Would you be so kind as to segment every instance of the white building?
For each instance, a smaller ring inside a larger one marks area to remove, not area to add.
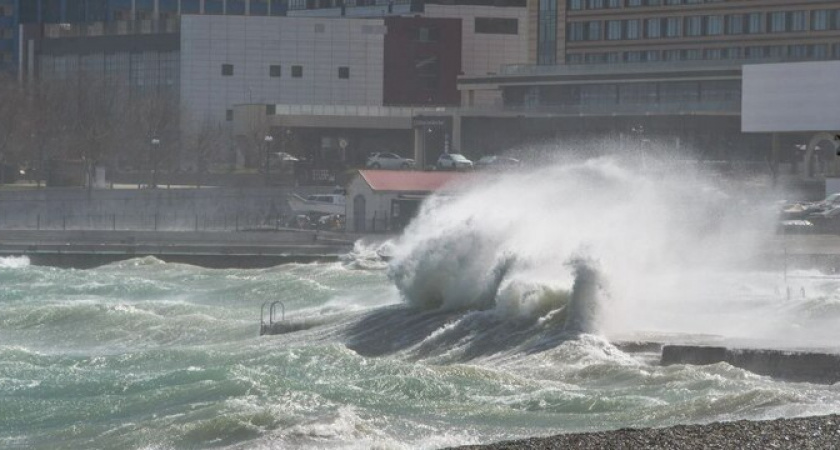
[[[233,105],[249,103],[299,105],[382,105],[385,22],[380,19],[214,16],[184,15],[181,21],[181,103],[191,123],[208,119],[218,122],[231,121]]]

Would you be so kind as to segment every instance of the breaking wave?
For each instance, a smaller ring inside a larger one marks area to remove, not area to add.
[[[680,280],[667,292],[647,286],[645,280],[652,275],[676,279],[749,259],[772,224],[759,203],[737,205],[723,184],[701,174],[674,170],[644,171],[613,159],[597,159],[579,163],[551,165],[530,172],[477,176],[471,184],[461,187],[455,195],[438,195],[427,200],[417,217],[394,243],[388,273],[408,306],[421,310],[490,310],[507,317],[542,317],[563,312],[562,328],[575,332],[598,332],[618,318],[612,313],[639,307],[657,307],[652,304],[678,293]]]

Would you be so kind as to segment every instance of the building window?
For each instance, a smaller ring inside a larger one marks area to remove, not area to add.
[[[777,45],[773,46],[768,46],[767,53],[770,58],[780,58],[778,59],[784,58],[787,54],[787,46],[781,45]]]
[[[234,111],[231,109],[227,109],[226,112],[226,121],[233,121]]]
[[[299,65],[293,65],[291,68],[291,76],[294,78],[302,78],[303,76],[303,66]]]
[[[824,31],[829,30],[829,23],[830,25],[829,16],[829,10],[816,10],[812,12],[811,25],[811,29],[815,31]]]
[[[708,16],[706,19],[706,35],[712,36],[719,35],[723,33],[723,16]]]
[[[680,5],[682,4],[682,0],[666,0],[666,4],[669,5]]]
[[[268,8],[268,0],[251,0],[250,4],[250,8],[249,12],[251,16],[267,16],[269,11]]]
[[[678,61],[682,59],[682,54],[680,50],[665,50],[664,53],[664,60],[667,61]]]
[[[416,60],[415,61],[415,73],[422,86],[428,89],[437,89],[439,85],[440,71],[440,66],[438,56],[431,56],[429,57],[422,57]]]
[[[225,14],[232,15],[245,15],[245,0],[227,0],[226,5],[227,10]]]
[[[557,0],[539,0],[538,21],[537,63],[541,65],[550,65],[555,64],[556,60],[557,29],[556,25],[557,19]]]
[[[660,61],[662,57],[661,56],[661,52],[657,50],[650,50],[645,52],[645,60],[649,62],[653,62]]]
[[[737,47],[729,47],[731,48],[724,49],[724,57],[727,59],[733,60],[740,59],[741,57],[741,49]]]
[[[764,32],[764,28],[763,13],[751,13],[747,15],[747,34],[759,34]]]
[[[661,38],[661,30],[662,20],[658,18],[651,19],[646,19],[646,38]]]
[[[589,9],[603,9],[604,7],[604,0],[587,0],[588,8]]]
[[[828,59],[829,51],[828,44],[817,44],[813,46],[813,58],[818,59]]]
[[[205,0],[205,5],[204,14],[224,14],[224,10],[223,8],[224,4],[222,0]]]
[[[200,0],[181,0],[181,14],[198,14],[200,11]]]
[[[518,35],[518,20],[514,18],[480,18],[478,17],[474,19],[475,33],[482,34],[497,34]]]
[[[630,7],[636,7],[643,6],[643,4],[642,0],[627,0],[627,6]]]
[[[349,79],[350,77],[350,68],[345,66],[338,68],[338,78],[341,79]]]
[[[601,40],[601,21],[591,21],[587,23],[587,40],[592,41],[596,41]]]
[[[663,2],[663,0],[648,0],[644,3],[648,6],[662,6]]]
[[[266,107],[266,115],[276,115],[276,104],[267,104]]]
[[[606,62],[606,53],[587,53],[585,56],[586,63],[591,64],[597,64]]]
[[[685,51],[685,59],[688,60],[699,60],[703,59],[703,50],[701,49],[689,49]]]
[[[274,78],[278,78],[282,76],[282,66],[280,65],[270,65],[269,68],[269,76]]]
[[[750,46],[745,48],[745,55],[747,59],[760,59],[764,57],[764,47],[758,46]]]
[[[222,76],[233,76],[234,72],[234,68],[233,64],[222,64],[221,71]]]
[[[635,19],[631,20],[627,20],[625,27],[626,39],[632,40],[641,38],[641,24],[640,20]]]
[[[795,32],[800,31],[806,31],[807,29],[806,11],[794,11],[790,13],[790,30]]]
[[[567,54],[566,57],[566,63],[569,64],[581,64],[583,61],[582,54],[578,53],[574,53],[572,54]]]
[[[666,19],[666,37],[682,37],[682,21],[680,17],[670,17]]]
[[[607,62],[612,64],[614,63],[618,63],[622,62],[622,54],[619,52],[608,52],[606,56],[606,58]]]
[[[439,38],[439,30],[435,27],[419,27],[417,30],[417,41],[424,43],[437,42]]]
[[[539,65],[552,65],[556,63],[557,27],[557,0],[539,0],[538,21],[538,46],[537,53]]]
[[[808,45],[803,45],[790,45],[790,57],[800,59],[808,58],[809,54],[809,49]]]
[[[774,33],[778,33],[787,31],[787,12],[781,11],[777,11],[775,12],[771,12],[769,16],[769,32]]]
[[[622,0],[608,0],[607,7],[612,9],[621,8],[622,6]]]
[[[744,30],[744,16],[740,14],[736,15],[732,15],[726,16],[726,34],[733,35],[738,35],[743,34]]]
[[[703,16],[691,16],[686,18],[685,30],[686,36],[690,36],[694,37],[697,36],[701,36],[703,31]]]
[[[706,52],[705,59],[712,60],[719,60],[723,59],[723,49],[707,49]]]
[[[643,52],[639,51],[630,51],[626,52],[626,61],[629,63],[638,63],[643,61]]]
[[[569,24],[569,35],[568,37],[570,41],[576,42],[583,41],[585,37],[585,27],[583,22],[573,22]]]
[[[569,10],[582,10],[583,8],[583,0],[569,0],[568,5]]]
[[[622,22],[618,20],[612,20],[606,22],[606,40],[620,40],[622,37]]]

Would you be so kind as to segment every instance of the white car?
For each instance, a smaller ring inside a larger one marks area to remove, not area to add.
[[[408,169],[415,166],[415,161],[412,159],[402,157],[393,153],[379,152],[381,153],[372,153],[368,158],[366,165],[366,167],[374,169]]]
[[[460,154],[442,153],[439,158],[436,165],[438,169],[473,169],[473,162]]]

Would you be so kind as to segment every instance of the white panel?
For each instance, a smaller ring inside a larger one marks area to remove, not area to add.
[[[752,65],[746,65],[743,69],[742,119],[742,131],[751,132],[840,131],[840,61]]]

